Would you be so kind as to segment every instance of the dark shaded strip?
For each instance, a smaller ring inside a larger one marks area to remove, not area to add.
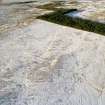
[[[74,18],[75,17],[66,16],[65,14],[69,12],[77,11],[77,9],[62,9],[58,10],[52,13],[48,14],[46,14],[42,16],[37,17],[37,18],[49,21],[55,23],[60,24],[66,26],[73,27],[78,29],[82,29],[83,30],[92,32],[100,34],[105,35],[105,24],[103,23],[102,23],[95,21],[84,19],[76,17]]]

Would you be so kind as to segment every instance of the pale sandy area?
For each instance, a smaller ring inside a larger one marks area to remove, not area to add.
[[[42,5],[47,3],[42,3],[36,2],[34,3],[22,4],[0,5],[0,105],[105,105],[105,36],[72,28],[59,25],[45,21],[36,19],[37,16],[47,13],[52,11],[37,8],[37,6]],[[91,2],[91,3],[81,0],[81,4],[71,4],[69,3],[62,7],[69,8],[76,7],[79,9],[84,9],[85,7],[85,17],[90,18],[95,17],[100,15],[101,17],[100,11],[104,13],[105,9],[104,6],[105,2]],[[91,16],[86,13],[91,13]]]
[[[100,35],[71,28],[63,26],[58,25],[44,21],[40,20],[36,20],[28,26],[21,28],[17,28],[11,31],[5,32],[0,36],[0,105],[105,105],[105,37]]]

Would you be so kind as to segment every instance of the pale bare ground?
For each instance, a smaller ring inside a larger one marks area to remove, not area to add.
[[[105,105],[105,99],[104,95],[105,91],[105,53],[105,37],[97,34],[92,33],[71,28],[55,24],[40,20],[35,20],[34,22],[27,26],[3,33],[0,38],[0,105]]]
[[[0,76],[0,105],[105,105],[105,46],[105,37],[101,35],[72,28],[59,25],[41,20],[36,19],[36,16],[49,12],[48,10],[37,9],[36,6],[40,4],[35,3],[35,4],[22,5],[0,6],[0,13],[2,17],[0,17]],[[85,6],[84,2],[81,6]],[[66,7],[70,7],[70,4],[66,6]],[[94,4],[90,5],[90,7]]]

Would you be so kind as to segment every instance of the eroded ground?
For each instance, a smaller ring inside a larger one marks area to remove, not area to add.
[[[96,34],[59,25],[40,20],[35,18],[40,15],[45,13],[52,12],[52,10],[47,9],[49,6],[45,9],[40,8],[38,1],[33,3],[22,4],[2,5],[0,7],[0,105],[105,105],[105,45],[105,37],[98,34]],[[81,8],[86,7],[88,3],[89,7],[99,6],[97,2],[93,4],[89,3],[89,2],[78,4],[62,3],[67,8],[72,8],[72,6],[79,5],[76,7]],[[42,3],[41,6],[45,4]],[[60,7],[62,6],[60,3]]]

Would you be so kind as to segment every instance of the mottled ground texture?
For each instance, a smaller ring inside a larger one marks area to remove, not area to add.
[[[41,20],[35,18],[40,15],[46,13],[53,11],[45,9],[40,9],[38,6],[46,3],[33,2],[29,3],[16,4],[12,3],[13,4],[4,4],[0,5],[0,105],[105,105],[105,37],[101,35],[93,33],[75,29],[68,27],[62,26],[52,23]],[[88,2],[81,3],[77,4],[73,4],[69,3],[63,4],[65,8],[72,8],[72,6],[77,6],[75,7],[82,8],[86,5],[92,8],[92,7],[101,6],[97,8],[102,8],[103,5],[98,5],[99,1],[97,2],[92,2],[92,4]]]

